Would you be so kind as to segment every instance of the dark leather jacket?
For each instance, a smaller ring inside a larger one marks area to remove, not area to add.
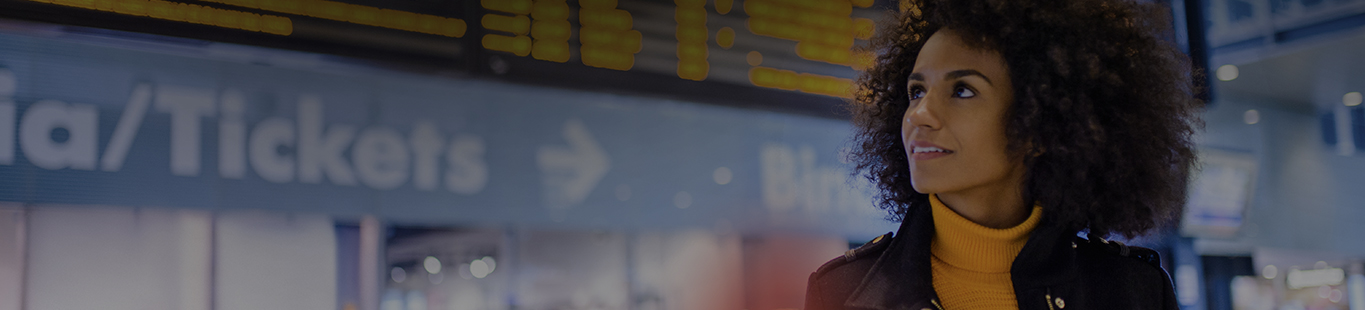
[[[1149,249],[1124,245],[1116,241],[1092,241],[1078,237],[1076,232],[1049,225],[1046,219],[1032,233],[1011,267],[1011,278],[1020,310],[1130,309],[1179,309],[1168,274],[1161,267],[1157,252]],[[929,248],[934,229],[928,207],[907,216],[896,234],[886,234],[825,264],[809,277],[805,310],[853,309],[966,310],[962,309],[943,309],[932,286]]]

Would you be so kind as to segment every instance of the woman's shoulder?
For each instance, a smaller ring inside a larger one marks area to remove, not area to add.
[[[806,295],[808,308],[818,305],[828,305],[828,307],[813,307],[817,309],[833,309],[842,308],[842,304],[853,292],[868,273],[876,261],[891,243],[894,233],[888,233],[877,237],[861,246],[847,251],[842,255],[828,261],[810,275]]]
[[[1177,309],[1171,278],[1162,266],[1160,257],[1157,251],[1143,247],[1126,245],[1117,241],[1108,241],[1101,239],[1097,241],[1078,240],[1077,261],[1081,277],[1079,285],[1083,286],[1090,299],[1102,303],[1117,301],[1127,301],[1144,305],[1138,308],[1162,309]]]
[[[846,251],[843,255],[830,260],[825,263],[813,273],[813,277],[823,274],[836,272],[853,271],[849,269],[858,269],[859,265],[864,267],[860,269],[867,269],[870,265],[864,266],[858,263],[869,263],[875,260],[878,255],[890,244],[894,234],[890,232],[885,234],[878,236],[859,247]]]
[[[1093,241],[1077,237],[1074,242],[1057,244],[1059,250],[1070,245],[1070,252],[1061,256],[1038,257],[1027,268],[1011,271],[1018,277],[1018,272],[1037,269],[1060,272],[1065,281],[1047,284],[1053,294],[1068,296],[1068,300],[1079,305],[1094,305],[1098,308],[1115,309],[1176,309],[1170,278],[1161,265],[1161,260],[1157,251],[1141,247],[1126,245],[1120,242],[1100,239]],[[845,303],[863,283],[879,260],[905,258],[896,256],[886,257],[888,252],[900,253],[899,246],[892,246],[893,243],[905,243],[909,240],[892,241],[892,234],[887,234],[831,260],[812,273],[808,282],[806,301],[806,309],[845,309]],[[1024,277],[1015,284],[1037,283],[1053,277]],[[927,269],[918,271],[899,269],[896,274],[929,276]],[[897,278],[907,283],[928,280]],[[1131,301],[1123,305],[1114,305],[1115,301]]]
[[[1120,269],[1132,272],[1154,275],[1153,272],[1165,273],[1161,265],[1161,259],[1158,251],[1144,247],[1127,245],[1119,241],[1112,241],[1103,239],[1095,240],[1089,240],[1078,237],[1076,243],[1077,255],[1083,265],[1094,268],[1109,269]]]

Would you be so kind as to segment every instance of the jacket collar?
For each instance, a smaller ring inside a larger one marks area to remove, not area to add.
[[[937,309],[930,304],[938,299],[932,285],[930,262],[930,245],[934,232],[934,226],[928,202],[919,204],[908,212],[892,241],[877,259],[859,285],[845,303],[847,307],[891,310],[896,309]],[[1031,233],[1028,240],[1011,267],[1011,279],[1017,292],[1039,287],[1054,286],[1069,282],[1078,276],[1074,246],[1076,232],[1053,224],[1049,220],[1048,213],[1044,212],[1043,222]]]

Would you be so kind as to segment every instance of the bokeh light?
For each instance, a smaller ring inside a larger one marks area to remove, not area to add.
[[[435,257],[431,256],[427,256],[423,261],[423,266],[426,271],[431,274],[435,274],[440,273],[442,267],[440,261]]]
[[[1360,105],[1362,102],[1362,94],[1359,92],[1349,92],[1343,95],[1342,101],[1344,105],[1352,107]]]
[[[1216,73],[1217,78],[1222,81],[1230,81],[1234,80],[1239,77],[1239,70],[1237,66],[1230,64],[1220,66],[1217,70]]]

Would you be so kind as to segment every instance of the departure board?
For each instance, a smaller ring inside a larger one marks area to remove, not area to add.
[[[409,0],[0,0],[0,16],[48,23],[197,39],[206,41],[267,46],[390,61],[421,70],[467,72],[476,75],[581,88],[690,95],[698,92],[735,101],[772,101],[755,104],[783,110],[785,105],[826,110],[851,96],[853,77],[872,62],[872,56],[856,50],[874,34],[874,20],[895,7],[887,0],[477,0],[450,1]]]
[[[480,3],[486,10],[479,23],[486,32],[480,40],[483,48],[516,57],[527,57],[548,62],[569,63],[576,59],[584,66],[624,71],[638,71],[662,74],[691,81],[713,81],[834,97],[850,97],[853,74],[871,63],[872,55],[854,51],[854,47],[870,38],[874,31],[874,21],[886,8],[870,0],[753,0],[744,1],[710,0],[641,1],[579,0],[574,6],[563,0],[531,0],[505,1],[485,0]]]

